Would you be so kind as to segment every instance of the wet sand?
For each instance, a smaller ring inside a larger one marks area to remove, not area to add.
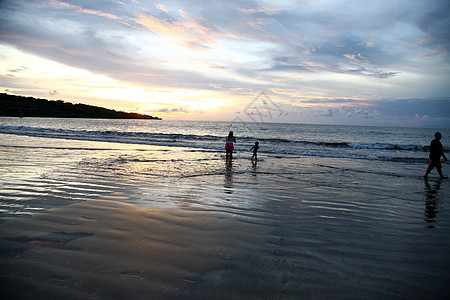
[[[450,241],[450,214],[447,208],[450,186],[448,180],[437,180],[435,173],[425,182],[421,176],[427,166],[375,161],[363,161],[272,155],[261,155],[257,165],[250,162],[251,153],[237,153],[231,162],[226,161],[223,153],[191,149],[43,139],[2,135],[0,151],[2,211],[0,229],[1,295],[8,299],[124,299],[445,299],[449,294]]]
[[[138,207],[134,205],[102,200],[79,203],[34,216],[31,218],[13,219],[2,225],[2,283],[2,295],[8,298],[62,298],[77,299],[95,298],[134,299],[176,297],[187,293],[195,285],[204,284],[216,275],[207,275],[212,270],[220,270],[231,261],[242,259],[242,256],[252,252],[264,234],[258,226],[248,224],[244,226],[233,220],[210,216],[200,212],[185,212],[175,209],[152,209]]]

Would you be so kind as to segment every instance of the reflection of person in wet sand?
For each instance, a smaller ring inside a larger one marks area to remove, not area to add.
[[[441,181],[440,179],[433,187],[429,184],[428,180],[425,180],[425,210],[424,215],[425,219],[424,220],[428,223],[435,223],[438,211],[437,210],[437,206],[439,198],[437,194],[440,189]],[[431,224],[425,227],[431,228],[435,228],[435,226]]]
[[[447,159],[445,155],[444,155],[442,143],[441,144],[440,140],[442,137],[441,133],[437,132],[436,131],[435,135],[435,139],[432,140],[430,144],[430,155],[429,153],[430,162],[426,171],[424,178],[427,178],[432,169],[436,168],[438,173],[439,174],[441,179],[445,178],[443,175],[441,170],[442,166],[440,160],[441,155],[446,163]]]
[[[236,143],[236,140],[234,136],[232,131],[230,131],[229,134],[226,139],[226,143],[225,147],[226,153],[227,158],[232,158],[232,154],[234,149],[234,144],[232,143]]]
[[[232,194],[233,192],[233,170],[232,161],[231,159],[226,161],[225,176],[225,181],[224,186],[226,195],[227,194]]]

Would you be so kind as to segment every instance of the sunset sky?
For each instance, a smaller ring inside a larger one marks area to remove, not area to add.
[[[231,120],[237,117],[249,122],[256,111],[268,122],[438,127],[450,128],[450,0],[385,0],[362,1],[358,0],[254,1],[241,0],[209,1],[83,0],[75,1],[53,0],[0,0],[0,91],[11,94],[89,104],[159,116],[164,119],[193,120]]]

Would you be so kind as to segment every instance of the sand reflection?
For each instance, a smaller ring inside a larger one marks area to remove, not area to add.
[[[232,159],[227,157],[226,161],[225,170],[224,186],[224,190],[226,194],[233,194],[233,168]]]
[[[441,180],[438,180],[435,184],[431,185],[428,180],[425,179],[424,196],[425,194],[425,206],[424,219],[427,223],[426,228],[435,228],[434,224],[437,220],[437,214],[438,212],[437,205],[439,201],[438,191],[440,190],[441,184]]]

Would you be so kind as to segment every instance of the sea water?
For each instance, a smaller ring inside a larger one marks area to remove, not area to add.
[[[133,181],[146,181],[149,177],[163,179],[164,184],[180,186],[190,178],[210,175],[205,182],[225,174],[231,177],[252,175],[264,173],[270,185],[277,180],[288,176],[291,180],[279,182],[287,187],[304,182],[308,185],[305,190],[311,188],[311,184],[319,182],[330,188],[337,188],[341,191],[359,189],[367,181],[376,187],[378,181],[396,177],[404,179],[406,188],[410,178],[421,179],[428,162],[429,143],[437,129],[443,134],[443,144],[450,135],[450,130],[438,129],[382,127],[260,123],[139,120],[66,119],[50,118],[0,118],[0,129],[3,165],[11,165],[2,171],[6,179],[21,171],[39,180],[43,178],[83,173],[87,167],[93,176],[113,180],[119,175]],[[235,149],[231,166],[226,164],[224,145],[229,131],[233,131],[236,138]],[[250,147],[259,140],[258,169],[250,163],[251,154]],[[136,202],[142,205],[165,202],[165,198],[155,196],[149,201],[142,199]],[[388,175],[383,178],[372,177],[376,173]],[[437,175],[435,171],[429,177]],[[32,203],[27,205],[32,210]],[[9,192],[4,195],[7,200]],[[9,210],[8,203],[4,209]]]
[[[132,145],[139,144],[178,147],[187,147],[220,151],[224,150],[224,141],[229,131],[233,131],[237,139],[236,153],[248,151],[255,141],[260,141],[260,153],[330,157],[373,160],[401,161],[415,163],[424,163],[428,158],[429,144],[436,129],[357,126],[316,125],[268,123],[220,122],[178,121],[72,119],[27,118],[0,118],[0,133],[45,138],[123,143]],[[444,138],[450,136],[450,130],[440,129]]]

